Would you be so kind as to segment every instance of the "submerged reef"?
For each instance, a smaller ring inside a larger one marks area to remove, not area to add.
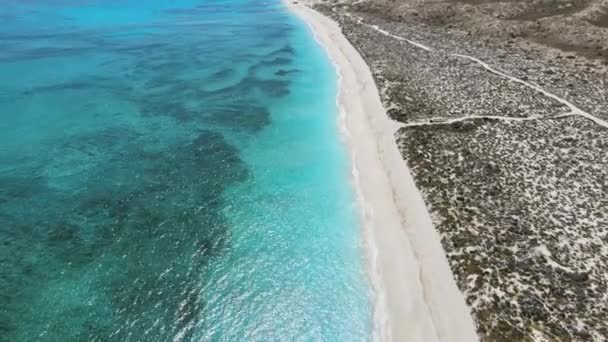
[[[79,329],[62,325],[74,322],[51,319],[56,315],[68,314],[68,310],[80,310],[81,304],[68,305],[63,298],[54,309],[46,313],[35,303],[39,300],[54,301],[53,296],[71,296],[71,291],[84,291],[94,302],[95,308],[83,308],[83,324],[90,327],[77,338],[104,339],[111,337],[106,329],[132,324],[114,338],[126,337],[140,329],[150,329],[154,320],[161,320],[153,334],[158,336],[177,319],[176,314],[195,317],[196,305],[186,308],[179,306],[182,301],[196,295],[196,291],[183,292],[188,288],[200,288],[202,269],[212,258],[219,256],[230,239],[230,230],[221,213],[223,188],[247,178],[247,170],[239,159],[237,150],[226,142],[220,133],[202,130],[192,141],[152,153],[141,151],[142,146],[136,141],[121,141],[122,155],[107,162],[79,182],[79,186],[67,192],[51,188],[41,180],[36,183],[3,178],[3,205],[0,211],[4,224],[0,232],[3,241],[2,256],[3,307],[7,309],[2,321],[7,334],[15,326],[25,321],[36,324],[36,320],[48,321],[44,333],[54,337],[54,330]],[[99,306],[112,311],[106,326],[96,318]],[[54,289],[38,287],[42,284],[56,284],[58,293],[47,293]],[[86,142],[95,137],[82,136]],[[58,277],[57,270],[64,274]]]
[[[53,18],[55,8],[50,5],[46,34],[18,26],[0,34],[4,47],[0,55],[0,68],[9,65],[36,73],[37,78],[0,86],[1,125],[12,128],[3,139],[0,176],[0,341],[35,340],[84,340],[91,341],[190,338],[195,328],[206,325],[200,313],[205,304],[204,297],[210,290],[206,282],[208,269],[230,248],[231,228],[223,212],[225,191],[251,177],[247,166],[242,160],[239,150],[271,123],[271,104],[290,93],[291,76],[275,74],[292,68],[294,49],[289,43],[291,28],[278,19],[262,26],[243,22],[229,27],[243,42],[225,40],[224,28],[181,21],[202,8],[165,11],[173,20],[132,27],[129,35],[124,35],[119,26],[95,27],[62,26],[63,17]]]

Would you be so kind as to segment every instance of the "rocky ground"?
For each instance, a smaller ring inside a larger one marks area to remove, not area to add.
[[[347,37],[370,65],[389,116],[403,124],[397,135],[397,142],[429,207],[459,286],[472,310],[481,339],[485,341],[606,341],[608,335],[608,2],[587,0],[519,1],[468,0],[458,1],[399,1],[366,0],[339,2],[318,2],[316,8],[338,21]]]

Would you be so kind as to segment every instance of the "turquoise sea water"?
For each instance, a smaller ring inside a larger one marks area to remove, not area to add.
[[[335,103],[336,73],[304,24],[289,14],[278,0],[141,1],[131,0],[8,0],[0,3],[0,221],[0,341],[350,341],[369,340],[373,321],[354,196],[348,181],[348,159],[338,133]]]

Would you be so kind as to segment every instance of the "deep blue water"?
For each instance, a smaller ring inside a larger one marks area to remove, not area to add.
[[[335,103],[336,82],[333,68],[304,25],[288,13],[278,0],[143,1],[127,0],[0,0],[0,281],[0,341],[187,341],[298,340],[353,341],[370,339],[372,315],[355,202],[349,181],[348,159],[338,133]]]

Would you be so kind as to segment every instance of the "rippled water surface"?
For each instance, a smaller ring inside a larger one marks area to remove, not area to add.
[[[286,12],[279,1],[243,0],[218,1],[0,0],[0,273],[0,341],[177,341],[306,340],[346,341],[367,340],[370,334],[371,314],[354,198],[349,182],[348,158],[339,138],[335,105],[335,73],[323,52],[315,43],[306,26]]]

